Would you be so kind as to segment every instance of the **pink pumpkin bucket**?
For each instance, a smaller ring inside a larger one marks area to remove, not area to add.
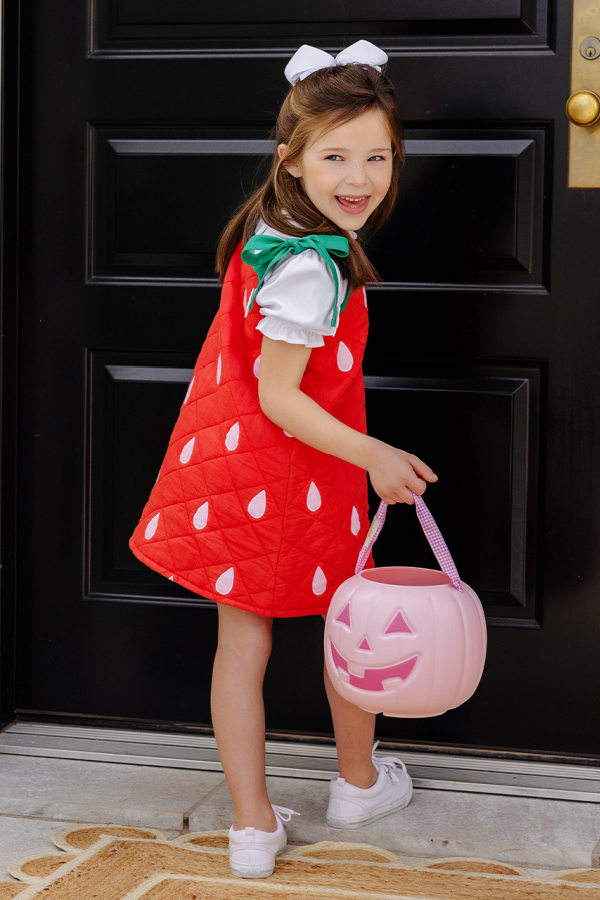
[[[394,717],[427,717],[441,714],[464,703],[477,689],[483,671],[487,645],[486,623],[481,603],[475,592],[461,580],[443,538],[422,498],[413,493],[418,519],[442,570],[403,566],[376,567],[363,571],[364,564],[385,520],[387,504],[381,501],[358,559],[355,575],[341,584],[332,598],[325,624],[325,661],[330,678],[337,692],[350,702],[366,711]]]

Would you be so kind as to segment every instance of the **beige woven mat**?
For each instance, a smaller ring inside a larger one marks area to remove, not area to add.
[[[85,825],[61,829],[52,836],[59,852],[26,858],[8,870],[18,882],[0,882],[0,900],[8,898],[50,900],[408,900],[416,897],[425,900],[600,900],[600,869],[571,870],[540,878],[511,865],[482,859],[440,859],[407,866],[398,855],[371,845],[341,842],[323,842],[288,851],[278,858],[274,874],[266,879],[237,879],[229,873],[226,831],[189,833],[169,842],[157,830],[105,825]]]

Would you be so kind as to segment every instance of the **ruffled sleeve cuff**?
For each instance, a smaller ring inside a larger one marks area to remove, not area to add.
[[[273,340],[283,340],[290,343],[299,344],[303,344],[308,348],[314,348],[324,346],[324,339],[322,335],[309,329],[303,328],[273,317],[268,315],[262,315],[260,320],[256,326],[257,330]]]

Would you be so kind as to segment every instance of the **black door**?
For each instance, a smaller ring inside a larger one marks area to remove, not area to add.
[[[597,637],[600,626],[600,482],[596,448],[600,437],[597,248],[600,193],[567,186],[572,5],[554,0],[409,0],[282,3],[262,0],[214,5],[187,0],[98,0],[94,3],[32,0],[19,6],[6,0],[5,33],[5,226],[5,579],[4,658],[10,675],[12,565],[15,561],[15,710],[25,717],[42,714],[210,727],[209,681],[216,640],[215,606],[142,566],[126,545],[155,479],[195,361],[220,300],[212,266],[215,243],[226,217],[251,187],[257,162],[270,152],[269,132],[286,87],[282,68],[303,41],[334,51],[364,36],[387,49],[405,120],[407,157],[395,219],[370,245],[386,282],[369,292],[370,330],[364,367],[369,433],[423,457],[440,477],[425,495],[465,580],[479,593],[489,618],[489,658],[480,688],[467,704],[438,718],[419,720],[380,719],[378,735],[392,741],[579,754],[596,754],[600,721]],[[278,620],[265,691],[269,732],[329,735],[332,730],[322,684],[321,619]],[[375,550],[376,563],[435,566],[411,506],[393,506]],[[16,557],[9,541],[16,495]]]

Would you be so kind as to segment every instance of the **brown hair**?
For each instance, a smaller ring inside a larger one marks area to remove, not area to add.
[[[288,147],[281,159],[275,150],[267,180],[239,208],[222,233],[217,250],[216,269],[221,284],[229,262],[240,240],[245,244],[253,234],[260,217],[268,226],[294,237],[301,237],[307,233],[347,235],[344,231],[319,211],[305,193],[299,179],[289,173],[283,163],[297,163],[313,138],[371,110],[381,109],[388,127],[393,151],[393,167],[390,187],[385,197],[367,220],[368,229],[380,228],[391,214],[396,200],[399,169],[404,163],[403,130],[397,103],[396,89],[387,76],[371,66],[351,64],[317,70],[290,88],[283,102],[274,130],[276,146],[282,143]],[[352,290],[380,279],[358,239],[349,241],[349,256],[337,261]],[[299,224],[301,228],[292,227],[282,208]]]

